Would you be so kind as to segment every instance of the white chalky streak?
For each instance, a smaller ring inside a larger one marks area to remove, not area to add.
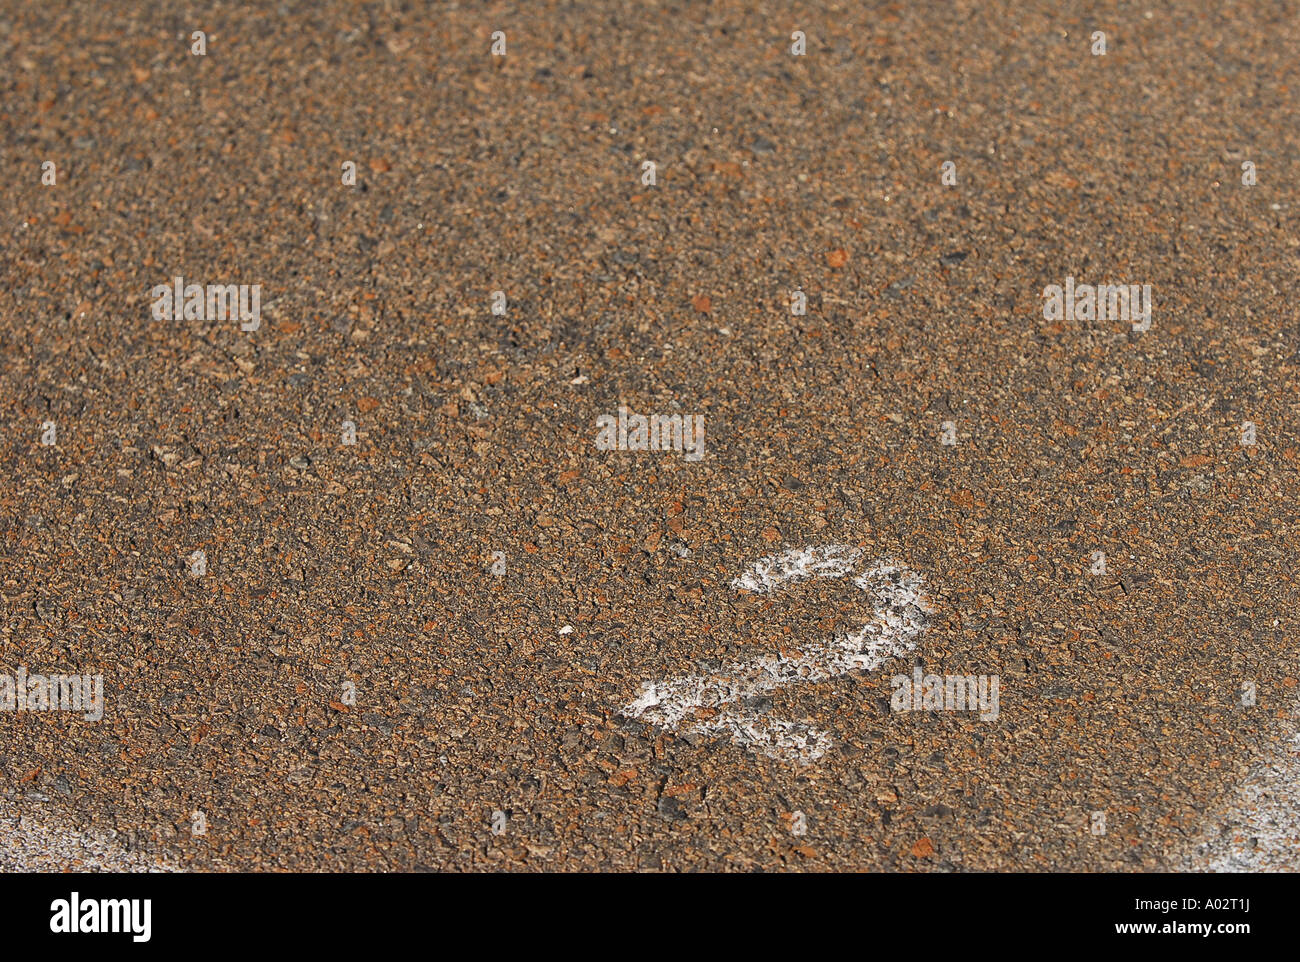
[[[1300,870],[1300,748],[1293,745],[1279,750],[1276,759],[1256,767],[1241,786],[1235,799],[1203,832],[1201,841],[1190,861],[1190,870],[1204,872],[1294,872]]]
[[[0,872],[172,872],[180,870],[164,860],[129,851],[114,839],[110,833],[82,832],[60,825],[56,818],[20,813],[12,802],[0,798]]]
[[[851,572],[861,556],[860,549],[843,545],[827,545],[788,550],[782,554],[760,558],[747,572],[732,582],[731,586],[736,589],[743,589],[758,593],[766,593],[790,583],[807,580],[813,577],[843,577]]]
[[[663,682],[645,684],[641,696],[622,709],[627,716],[646,720],[668,730],[702,734],[727,734],[733,742],[777,759],[806,763],[821,758],[833,743],[829,734],[807,724],[769,718],[737,704],[788,685],[813,683],[828,680],[855,670],[869,671],[912,650],[928,623],[929,606],[918,574],[892,562],[882,561],[853,579],[854,584],[873,598],[875,619],[854,632],[838,635],[829,642],[805,645],[798,654],[762,657],[732,664],[719,674],[689,674]],[[811,578],[842,578],[852,573],[863,552],[844,545],[810,546],[760,559],[731,586],[763,594]],[[713,714],[700,718],[701,711]]]

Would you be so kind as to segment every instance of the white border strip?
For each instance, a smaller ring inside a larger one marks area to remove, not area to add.
[[[1257,766],[1242,784],[1235,800],[1203,830],[1201,841],[1189,861],[1191,871],[1226,873],[1243,872],[1295,872],[1300,870],[1300,747],[1293,746],[1274,761]]]
[[[174,872],[182,871],[161,858],[155,859],[138,852],[129,852],[107,833],[80,833],[19,812],[10,800],[0,797],[0,872]]]

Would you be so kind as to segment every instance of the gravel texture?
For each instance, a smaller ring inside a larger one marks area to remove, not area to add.
[[[420,5],[402,2],[167,5],[20,2],[0,6],[0,460],[0,673],[103,673],[105,716],[0,711],[0,866],[219,870],[1109,870],[1296,867],[1299,832],[1270,799],[1296,792],[1300,442],[1296,204],[1300,29],[1295,3],[1174,4],[638,2]],[[672,730],[625,711],[649,683],[804,657],[810,645],[888,620],[847,578],[807,577],[771,593],[732,586],[760,558],[833,544],[920,574],[931,611],[916,645],[884,663],[696,707],[699,724]],[[891,677],[922,672],[999,678],[1000,713],[891,709]],[[1152,285],[1152,323],[1044,317],[1044,288],[1076,282]],[[630,413],[704,416],[704,454],[599,449],[598,417]],[[184,283],[261,285],[260,322],[155,318],[153,287]],[[709,720],[739,710],[825,733],[830,750],[812,762],[769,756]]]

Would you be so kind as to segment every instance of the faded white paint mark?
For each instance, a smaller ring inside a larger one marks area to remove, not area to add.
[[[762,557],[747,571],[731,583],[731,588],[748,590],[757,593],[766,593],[789,584],[808,580],[815,577],[838,578],[850,573],[861,557],[861,550],[851,546],[839,545],[826,545],[787,550],[781,554]]]
[[[818,683],[856,670],[869,671],[914,649],[931,611],[920,575],[892,561],[879,561],[853,578],[853,584],[872,599],[874,619],[855,631],[838,634],[831,641],[802,645],[799,654],[770,656],[734,663],[715,674],[690,674],[662,682],[644,684],[641,695],[622,710],[625,715],[647,721],[671,731],[709,735],[727,734],[732,742],[781,760],[808,763],[820,758],[834,744],[830,734],[805,723],[775,719],[741,704],[788,685]],[[850,545],[809,546],[760,559],[732,583],[732,587],[764,594],[813,578],[845,578],[853,573],[863,553]]]
[[[1242,785],[1232,803],[1207,826],[1189,862],[1191,871],[1210,872],[1294,872],[1300,869],[1300,745],[1293,744],[1278,751],[1274,760],[1257,766]]]
[[[163,859],[129,851],[108,832],[80,832],[58,825],[55,818],[20,813],[12,802],[0,797],[0,872],[174,872],[180,870]]]

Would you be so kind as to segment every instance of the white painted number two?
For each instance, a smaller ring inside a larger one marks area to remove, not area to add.
[[[819,759],[834,743],[829,734],[806,723],[776,719],[743,703],[788,685],[821,682],[856,670],[869,671],[913,650],[929,623],[930,605],[923,591],[922,576],[893,561],[876,561],[855,574],[863,552],[848,545],[812,546],[761,558],[730,585],[734,588],[766,595],[811,578],[835,579],[852,577],[852,584],[871,598],[874,618],[854,631],[841,633],[828,641],[803,644],[801,654],[769,656],[727,665],[720,673],[684,675],[670,680],[643,684],[642,695],[623,709],[624,715],[644,720],[671,731],[709,735],[727,734],[733,743],[781,760],[806,763]]]

